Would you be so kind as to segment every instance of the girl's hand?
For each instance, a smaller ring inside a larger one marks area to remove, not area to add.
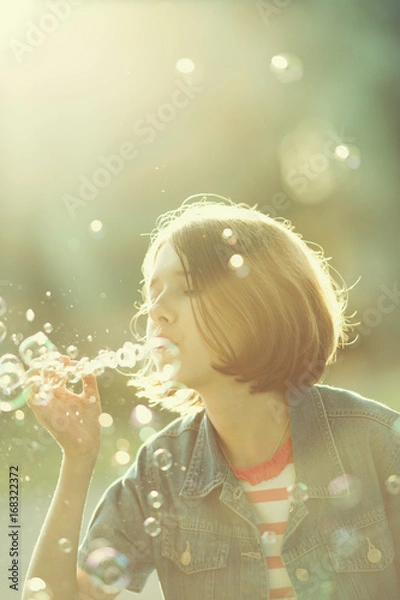
[[[102,411],[96,379],[94,375],[87,375],[82,377],[83,389],[82,393],[76,394],[66,388],[66,376],[63,380],[62,384],[49,391],[49,399],[47,403],[38,403],[37,395],[31,391],[27,402],[39,422],[45,427],[58,443],[67,457],[86,459],[95,461],[99,450],[101,438],[101,426],[99,422],[99,417]],[[66,366],[74,365],[68,357],[60,357],[60,361]]]

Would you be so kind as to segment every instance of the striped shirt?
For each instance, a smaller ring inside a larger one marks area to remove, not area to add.
[[[254,510],[261,535],[269,573],[270,600],[284,599],[296,600],[295,594],[285,567],[282,561],[280,551],[285,530],[290,506],[288,487],[294,484],[295,476],[291,437],[286,442],[270,460],[249,469],[243,469],[233,468],[233,472],[237,478]]]

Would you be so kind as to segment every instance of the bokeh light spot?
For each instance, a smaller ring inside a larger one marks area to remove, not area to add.
[[[243,257],[239,254],[235,254],[231,256],[229,260],[229,266],[234,269],[237,269],[243,266],[244,265],[244,261]]]
[[[141,424],[145,425],[149,423],[150,423],[153,417],[152,411],[144,405],[140,404],[135,407],[134,411],[136,420]]]
[[[113,424],[113,418],[109,413],[105,413],[103,412],[98,418],[100,424],[103,428],[107,428],[112,426]]]
[[[130,454],[124,450],[120,450],[115,453],[114,458],[117,464],[122,465],[122,466],[126,465],[130,462],[131,458]]]
[[[100,220],[96,219],[91,222],[89,227],[92,232],[95,233],[99,233],[103,228],[103,224]]]
[[[180,58],[176,63],[176,68],[179,72],[183,74],[187,74],[192,73],[195,69],[195,65],[193,61],[191,59],[187,58]]]

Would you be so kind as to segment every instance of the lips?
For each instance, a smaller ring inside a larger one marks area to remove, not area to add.
[[[150,351],[154,352],[158,352],[169,353],[175,356],[179,354],[179,350],[177,344],[168,338],[159,336],[155,336],[149,340],[148,344],[149,344]]]
[[[174,342],[169,338],[158,336],[151,338],[150,343],[151,347],[157,349],[157,348],[166,347],[170,346],[172,344],[176,345],[176,343]]]

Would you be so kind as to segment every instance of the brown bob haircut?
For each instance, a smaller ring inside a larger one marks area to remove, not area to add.
[[[190,197],[177,209],[160,216],[151,235],[149,248],[145,256],[142,268],[144,278],[142,291],[143,301],[132,321],[136,326],[138,317],[148,314],[147,288],[151,270],[160,247],[169,242],[180,258],[188,284],[194,295],[191,299],[197,324],[206,342],[219,358],[218,364],[211,364],[216,371],[233,377],[239,382],[249,382],[251,393],[279,390],[317,383],[321,379],[326,366],[336,361],[337,348],[346,345],[348,329],[352,327],[344,316],[349,290],[338,285],[330,274],[330,267],[320,247],[312,249],[285,219],[274,219],[245,204],[235,204],[222,196],[223,202],[210,200],[205,196],[195,202]],[[185,414],[203,409],[201,397],[193,390],[181,389],[180,385],[163,386],[150,358],[146,365],[132,377],[131,383],[139,388],[138,397],[148,397],[151,404],[158,404],[170,410]],[[235,352],[225,332],[238,338],[240,351]],[[195,311],[200,315],[201,327]]]

